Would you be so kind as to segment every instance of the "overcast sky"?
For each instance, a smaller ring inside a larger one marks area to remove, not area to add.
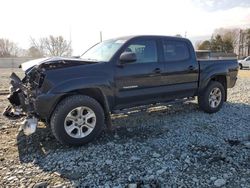
[[[30,36],[37,38],[44,37],[50,35],[60,35],[69,40],[71,36],[74,55],[78,55],[85,51],[86,49],[99,41],[99,32],[102,31],[104,39],[126,35],[145,34],[170,35],[180,34],[184,36],[186,31],[188,38],[194,38],[198,36],[210,36],[214,29],[221,27],[239,27],[243,28],[250,27],[250,0],[155,0],[0,0],[1,9],[0,14],[0,38],[8,38],[17,43],[21,48],[28,48],[30,43]]]

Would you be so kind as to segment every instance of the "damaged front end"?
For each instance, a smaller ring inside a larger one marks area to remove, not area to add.
[[[14,73],[12,73],[10,77],[11,81],[10,80],[10,85],[8,99],[10,103],[10,105],[4,110],[3,115],[10,119],[14,119],[25,118],[21,125],[21,129],[24,131],[25,135],[29,135],[35,133],[38,122],[38,117],[34,109],[34,102],[37,95],[34,85],[35,84],[40,84],[35,81],[38,80],[33,78],[31,73],[26,75],[22,80]],[[43,75],[41,74],[36,74],[40,77]],[[37,78],[39,80],[42,78]]]
[[[64,82],[65,79],[69,79],[77,75],[75,71],[72,72],[64,71],[61,70],[65,68],[70,68],[92,63],[94,62],[87,62],[78,58],[65,58],[55,57],[53,58],[45,58],[29,61],[22,64],[21,67],[25,72],[25,76],[22,80],[14,73],[11,74],[10,79],[11,79],[8,99],[11,105],[7,107],[2,114],[11,119],[23,118],[25,119],[22,124],[22,128],[25,134],[29,135],[35,132],[39,120],[44,121],[48,123],[51,114],[56,104],[64,94],[62,91],[53,91],[54,87],[59,84]],[[77,71],[78,75],[81,76],[83,72]]]

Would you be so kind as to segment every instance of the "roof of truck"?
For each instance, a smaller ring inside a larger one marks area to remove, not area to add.
[[[129,40],[135,38],[163,38],[176,39],[186,41],[190,41],[186,38],[184,38],[175,36],[171,36],[155,35],[132,35],[128,36],[124,36],[115,38],[113,39],[120,40]]]

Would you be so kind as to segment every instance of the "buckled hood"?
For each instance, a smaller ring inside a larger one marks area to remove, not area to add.
[[[65,65],[67,64],[68,66],[71,62],[73,64],[71,65],[78,63],[83,63],[87,64],[92,63],[94,62],[87,61],[79,58],[74,58],[56,57],[48,57],[44,58],[41,58],[28,61],[21,64],[20,67],[24,71],[26,71],[30,69],[35,66],[38,66],[44,64],[51,65],[51,64],[55,65],[58,64],[62,64],[62,61]]]

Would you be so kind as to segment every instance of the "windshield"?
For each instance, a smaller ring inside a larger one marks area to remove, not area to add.
[[[249,61],[250,60],[250,56],[248,57],[247,58],[246,56],[245,61]]]
[[[85,60],[94,61],[102,61],[106,62],[110,60],[112,57],[123,44],[124,44],[125,40],[107,40],[109,41],[104,41],[100,43],[99,43],[91,48],[82,55],[81,58]]]

